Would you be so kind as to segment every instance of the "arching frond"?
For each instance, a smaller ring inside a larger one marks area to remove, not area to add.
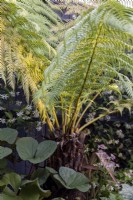
[[[59,26],[57,25],[61,24],[61,21],[57,14],[51,9],[48,3],[45,3],[41,0],[16,0],[16,4],[21,8],[20,15],[24,16],[28,20],[34,25],[37,32],[40,35],[45,39],[45,44],[47,41],[47,46],[49,47],[51,56],[52,58],[52,56],[55,52],[54,48],[51,48],[51,44],[54,46],[53,42],[51,38],[53,35],[52,30],[54,26]]]
[[[45,70],[45,81],[41,89],[38,94],[38,96],[44,98],[45,105],[51,105],[59,106],[61,97],[63,100],[63,104],[68,108],[73,96],[73,115],[76,115],[82,107],[83,103],[85,103],[91,95],[109,88],[109,84],[115,83],[118,87],[127,92],[130,97],[133,98],[133,60],[126,51],[130,52],[133,48],[131,41],[133,38],[133,9],[127,8],[114,0],[108,0],[108,1],[85,14],[78,22],[76,25],[66,32],[64,42],[59,46],[57,55],[50,66],[50,67]],[[130,78],[125,78],[124,74],[128,74]],[[70,120],[75,119],[72,116]]]
[[[49,48],[47,44],[42,36],[38,34],[33,25],[24,17],[20,16],[19,12],[19,8],[14,4],[6,1],[0,0],[0,15],[1,19],[0,24],[1,29],[0,30],[0,77],[6,83],[14,90],[16,84],[15,82],[16,78],[19,79],[23,86],[24,91],[26,95],[27,101],[29,101],[29,96],[37,91],[38,85],[43,79],[43,70],[48,66],[50,62],[48,58],[44,54],[45,51],[49,55]]]

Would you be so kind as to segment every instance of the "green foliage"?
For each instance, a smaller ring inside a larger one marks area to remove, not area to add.
[[[1,197],[5,200],[39,200],[50,197],[51,193],[48,189],[47,181],[52,180],[57,185],[55,188],[65,187],[66,191],[76,189],[82,192],[90,192],[90,198],[97,197],[103,199],[116,200],[122,198],[113,192],[109,195],[109,191],[107,191],[106,179],[101,181],[100,178],[106,178],[107,172],[100,167],[93,165],[96,159],[92,156],[89,163],[87,157],[82,157],[84,153],[84,141],[86,132],[82,132],[85,128],[99,119],[118,111],[122,113],[125,107],[131,112],[132,100],[121,100],[111,101],[108,107],[104,108],[100,107],[100,111],[93,119],[88,117],[86,124],[82,126],[81,122],[87,110],[91,108],[97,98],[101,95],[103,91],[112,90],[118,93],[118,99],[121,98],[121,93],[125,90],[131,99],[133,96],[133,87],[132,83],[133,73],[133,61],[129,53],[133,49],[132,40],[132,29],[133,21],[131,17],[133,14],[133,10],[122,6],[114,0],[110,0],[105,3],[85,13],[82,18],[77,20],[77,24],[66,33],[64,42],[60,45],[57,57],[53,60],[51,65],[45,72],[45,80],[42,87],[38,93],[38,98],[37,106],[41,111],[42,116],[46,121],[58,142],[61,152],[64,157],[61,161],[65,160],[65,156],[71,154],[75,151],[80,162],[86,158],[90,181],[82,174],[66,167],[60,167],[58,172],[51,168],[47,167],[45,169],[45,164],[49,164],[53,162],[54,156],[49,158],[55,151],[57,147],[57,143],[49,140],[44,141],[40,143],[36,140],[30,137],[18,138],[15,130],[11,136],[11,129],[0,129],[0,139],[1,143],[0,152],[0,160],[3,164],[0,169],[6,168],[6,164],[4,157],[8,158],[9,162],[30,161],[32,164],[29,174],[21,177],[20,175],[3,171],[0,182],[1,192]],[[49,45],[50,39],[50,33],[49,29],[52,25],[57,23],[57,19],[48,6],[39,1],[17,0],[15,4],[0,0],[0,12],[1,16],[0,31],[0,75],[3,80],[9,84],[11,88],[15,89],[16,77],[21,82],[28,101],[29,101],[30,93],[34,94],[38,89],[41,81],[44,80],[43,71],[49,64],[54,54],[54,49]],[[65,155],[62,151],[66,143],[73,144],[72,148],[68,148],[69,152]],[[62,111],[62,124],[60,124],[57,115],[58,111]],[[107,194],[105,198],[101,198],[100,188],[105,186],[102,192]],[[94,168],[97,174],[95,181],[91,172]],[[5,112],[6,117],[13,119],[11,112]],[[18,152],[18,157],[14,159],[14,153]],[[73,155],[72,162],[78,163]],[[108,179],[109,186],[113,183]],[[59,147],[56,152],[60,154]],[[63,166],[68,166],[64,161]],[[61,158],[55,156],[55,159]],[[46,41],[43,36],[47,37]],[[48,159],[47,163],[43,162]],[[44,103],[40,100],[40,96]],[[41,161],[44,165],[42,167]],[[96,181],[97,185],[94,185]]]
[[[28,2],[30,1],[15,1],[13,4],[12,1],[1,0],[0,3],[0,79],[4,81],[4,83],[9,85],[13,90],[15,90],[17,83],[21,83],[26,97],[27,102],[29,103],[31,95],[33,95],[38,89],[40,82],[44,79],[43,72],[46,67],[50,64],[50,60],[55,54],[54,48],[50,45],[46,39],[46,35],[50,35],[50,31],[46,32],[50,30],[51,24],[55,24],[59,21],[57,15],[53,12],[49,6],[45,4],[41,1],[34,1]],[[43,112],[44,106],[40,100],[35,104],[41,115]],[[41,21],[39,25],[37,25],[37,21],[39,24],[39,16]],[[34,6],[31,9],[31,3]],[[39,30],[36,30],[38,26]],[[45,21],[47,17],[47,22]]]
[[[0,141],[5,141],[9,143],[9,144],[13,144],[15,141],[18,135],[18,133],[15,129],[7,128],[2,128],[4,129],[0,129]]]
[[[5,175],[4,175],[0,181],[1,185],[3,184],[3,185],[7,186],[8,184],[11,185],[15,193],[17,193],[18,190],[21,184],[21,177],[15,173],[10,173]]]
[[[4,147],[0,146],[0,159],[2,159],[6,157],[12,153],[12,150],[10,148],[6,147]]]
[[[129,39],[132,39],[132,28],[130,31],[129,26],[132,26],[132,22],[131,17],[133,13],[133,9],[126,8],[115,1],[108,1],[97,8],[88,13],[72,28],[67,32],[64,42],[60,46],[58,50],[58,54],[54,60],[49,68],[45,71],[45,75],[46,79],[42,92],[46,89],[46,96],[47,102],[51,102],[59,99],[59,96],[70,98],[70,95],[74,95],[74,100],[77,101],[77,99],[88,98],[91,93],[97,90],[103,90],[108,87],[111,82],[115,82],[119,88],[121,82],[124,88],[128,88],[127,92],[132,98],[132,88],[130,92],[129,85],[132,85],[131,79],[129,79],[120,71],[129,72],[132,78],[132,60],[128,54],[125,54],[125,50],[132,50],[133,46],[130,44]],[[119,14],[119,10],[121,10],[121,17]]]
[[[57,44],[52,41],[53,32],[52,31],[53,27],[58,26],[62,23],[61,22],[60,19],[56,13],[51,10],[53,9],[56,10],[57,8],[53,6],[48,2],[44,2],[41,0],[33,0],[35,1],[29,0],[30,1],[22,0],[16,0],[16,3],[22,10],[20,14],[28,19],[28,21],[34,25],[37,32],[40,35],[45,39],[47,47],[49,47],[49,51],[42,52],[45,53],[48,57],[52,58],[52,57],[55,52],[54,48],[51,48],[51,45],[55,47],[56,45]],[[51,8],[52,6],[52,9]]]
[[[111,116],[108,115],[89,126],[87,131],[85,132],[88,134],[87,139],[87,143],[86,150],[89,155],[93,152],[97,151],[98,147],[100,144],[104,144],[107,148],[106,152],[112,153],[116,158],[116,162],[122,167],[129,168],[127,167],[132,168],[132,164],[131,157],[133,153],[132,142],[133,138],[132,131],[133,125],[133,121],[132,108],[130,112],[128,112],[128,105],[131,103],[127,101],[125,103],[125,99],[128,98],[126,95],[123,95],[123,100],[120,100],[122,104],[126,103],[127,104],[127,108],[122,107],[120,104],[117,108],[122,111],[122,116],[120,113],[114,114]],[[111,101],[117,104],[117,96],[114,92],[108,91],[106,91],[97,99],[86,114],[85,122],[89,121],[90,119],[94,119],[97,114],[100,110],[101,108],[97,109],[99,106],[104,108],[107,104]]]
[[[49,50],[45,42],[41,36],[39,36],[34,27],[25,17],[20,16],[19,9],[15,4],[11,3],[1,0],[0,3],[0,12],[1,22],[0,26],[2,27],[0,31],[0,77],[4,80],[5,84],[7,82],[14,91],[16,80],[15,82],[16,76],[23,86],[24,91],[28,101],[29,101],[30,89],[34,93],[37,89],[38,82],[43,79],[41,73],[45,67],[49,64],[49,61],[42,51]]]
[[[133,23],[132,17],[133,13],[133,9],[126,8],[116,1],[115,0],[111,1],[110,0],[93,9],[92,9],[85,13],[82,18],[78,18],[76,25],[66,32],[64,40],[58,48],[57,56],[53,60],[50,66],[45,71],[45,80],[42,85],[42,87],[37,93],[35,99],[42,98],[46,109],[45,108],[46,113],[50,113],[53,124],[59,128],[55,114],[55,112],[52,112],[54,107],[58,110],[62,110],[62,121],[63,132],[80,132],[92,123],[108,114],[119,111],[119,109],[112,107],[103,112],[93,120],[80,127],[80,123],[85,113],[94,102],[97,97],[104,91],[109,90],[114,91],[119,93],[119,100],[121,97],[120,93],[126,91],[130,98],[133,98],[132,82],[133,74],[133,60],[127,52],[131,51],[133,47],[131,40],[133,39],[131,27]],[[46,114],[44,120],[48,119]],[[85,107],[84,111],[82,110],[84,105]]]
[[[48,167],[43,168],[45,169],[38,169],[35,171],[33,173],[31,177],[32,180],[36,179],[37,177],[40,184],[41,185],[45,184],[48,178],[51,176],[53,177],[54,174],[57,174],[57,171],[52,168]]]
[[[40,200],[46,198],[48,198],[51,194],[52,193],[48,190],[43,190],[40,186],[39,182],[38,181],[39,176],[31,180],[27,179],[22,180],[21,176],[13,172],[6,172],[6,170],[8,162],[2,158],[6,157],[12,153],[16,152],[17,149],[19,154],[22,160],[28,160],[34,164],[42,162],[47,159],[53,154],[57,147],[56,142],[52,141],[45,141],[38,144],[38,142],[32,138],[28,137],[21,138],[16,140],[17,135],[18,135],[17,131],[13,129],[8,128],[4,128],[0,130],[0,135],[2,140],[2,144],[6,143],[4,142],[9,142],[9,144],[10,148],[6,147],[0,147],[0,172],[2,176],[0,180],[0,186],[2,190],[0,197],[6,200],[16,199],[17,200],[29,200],[31,199],[36,200]],[[15,142],[16,141],[16,150],[15,149]],[[9,157],[7,161],[11,161]],[[11,136],[13,136],[13,137],[11,141]]]
[[[22,160],[27,160],[35,164],[40,163],[47,159],[53,154],[57,147],[57,145],[55,141],[46,140],[38,144],[37,140],[36,140],[31,137],[25,137],[17,139],[16,144],[16,149],[19,155]],[[18,134],[16,130],[8,128],[4,128],[0,130],[0,140],[8,142],[9,144],[13,144],[14,143],[16,139]],[[12,151],[10,148],[1,146],[0,149],[0,159],[2,159],[12,153]],[[12,135],[12,139],[11,137]]]
[[[23,200],[40,200],[46,198],[48,198],[51,194],[52,193],[48,190],[45,190],[41,189],[37,180],[29,181],[25,182],[25,185],[21,180],[21,176],[15,173],[9,173],[5,175],[4,175],[0,181],[0,186],[5,186],[1,195],[1,197],[5,200],[11,200],[13,198]],[[13,190],[11,188],[12,186]]]
[[[70,168],[64,167],[60,167],[59,172],[58,172],[53,169],[49,167],[45,167],[44,169],[39,169],[32,174],[32,179],[38,178],[41,185],[46,183],[47,179],[51,176],[56,182],[61,184],[64,187],[68,189],[78,189],[79,191],[86,192],[90,189],[91,185],[90,187],[89,181],[87,177],[81,173],[77,172]]]
[[[84,175],[80,173],[75,171],[72,169],[65,167],[61,167],[59,170],[59,174],[55,174],[54,177],[56,179],[65,187],[68,189],[78,189],[79,191],[86,192],[89,190],[90,186],[89,181]]]
[[[101,197],[100,200],[123,200],[122,196],[118,195],[120,194],[115,194],[111,193],[109,197],[105,198],[107,197]]]
[[[32,172],[32,169],[28,176],[21,176],[13,172],[3,171],[4,167],[6,170],[8,162],[2,158],[9,155],[8,152],[3,155],[0,159],[1,163],[0,168],[1,175],[0,184],[1,192],[1,196],[4,200],[15,199],[24,200],[28,200],[32,199],[35,200],[39,200],[47,198],[51,195],[51,192],[40,187],[40,185],[43,186],[47,184],[47,180],[51,177],[57,185],[61,185],[67,189],[76,189],[83,192],[87,192],[89,190],[90,186],[88,178],[81,173],[77,172],[72,169],[66,167],[62,167],[59,169],[59,173],[54,169],[49,167],[39,168],[39,165],[34,165],[35,164],[40,163],[49,158],[53,154],[57,147],[56,142],[48,140],[46,140],[38,144],[37,140],[30,137],[17,138],[16,142],[17,132],[13,129],[1,129],[1,133],[3,142],[7,142],[9,141],[10,150],[10,154],[17,151],[19,155],[22,160],[27,160],[33,163],[32,166],[36,166]],[[15,134],[12,142],[11,140],[7,137],[11,135],[11,130]],[[4,149],[9,149],[9,148],[5,147],[0,147]],[[9,156],[7,161],[11,161]],[[2,133],[5,133],[5,139],[3,134]],[[16,150],[14,149],[16,144]],[[15,144],[12,143],[15,142]]]
[[[22,195],[22,198],[26,200],[43,199],[48,198],[51,194],[52,193],[48,190],[44,190],[40,188],[42,187],[39,186],[38,180],[33,180],[35,181],[32,181],[24,185],[20,194],[21,197]]]
[[[15,91],[14,91],[8,87],[5,87],[4,84],[0,84],[0,114],[1,112],[0,119],[0,127],[8,127],[13,128],[18,130],[23,129],[27,130],[30,133],[32,133],[32,135],[36,133],[37,135],[42,129],[43,123],[40,118],[39,115],[39,113],[37,109],[33,103],[29,104],[27,104],[23,90],[21,85],[18,86],[20,87],[17,87]]]
[[[57,147],[57,146],[56,142],[47,140],[42,142],[39,145],[37,141],[37,140],[34,139],[30,137],[25,137],[18,139],[18,141],[16,143],[17,146],[16,147],[20,157],[21,157],[22,160],[27,160],[31,162],[32,163],[36,164],[42,162],[48,158],[53,154]]]

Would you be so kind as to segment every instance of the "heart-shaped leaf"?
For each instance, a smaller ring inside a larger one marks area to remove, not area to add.
[[[10,128],[4,128],[0,129],[0,141],[4,141],[10,143],[8,144],[13,144],[14,143],[16,139],[18,134],[17,130]]]
[[[9,148],[0,146],[0,159],[2,159],[11,154],[12,152],[13,151]]]
[[[88,178],[81,173],[77,172],[72,169],[65,167],[60,167],[59,171],[59,175],[57,174],[54,175],[54,178],[59,181],[62,185],[68,189],[77,189],[83,192],[87,192],[88,191],[90,187]]]
[[[44,141],[39,144],[38,144],[37,140],[34,139],[30,137],[25,137],[18,139],[18,140],[16,144],[18,146],[16,147],[19,155],[22,160],[27,160],[31,162],[32,163],[36,164],[42,162],[48,158],[53,154],[57,147],[57,146],[56,142],[48,140]]]
[[[16,143],[16,148],[18,152],[21,159],[24,160],[29,160],[33,158],[34,158],[38,145],[38,142],[34,139],[30,137],[25,137],[18,139]]]

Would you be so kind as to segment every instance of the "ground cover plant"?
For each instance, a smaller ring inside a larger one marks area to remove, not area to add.
[[[1,198],[5,200],[18,199],[18,200],[65,199],[117,200],[132,199],[132,147],[129,150],[130,157],[128,163],[123,166],[119,157],[122,147],[120,147],[114,151],[108,145],[108,138],[116,145],[115,133],[111,134],[116,129],[109,126],[107,131],[106,123],[104,126],[102,120],[109,120],[115,116],[130,116],[127,125],[127,132],[132,129],[130,119],[132,122],[133,74],[132,44],[133,34],[132,28],[133,22],[133,9],[125,7],[115,0],[111,0],[105,1],[96,7],[92,7],[76,19],[75,25],[66,32],[63,40],[56,51],[55,47],[58,42],[55,44],[51,39],[53,33],[49,31],[49,27],[58,24],[60,20],[49,6],[52,4],[47,4],[40,1],[29,2],[17,0],[15,4],[10,1],[2,0],[0,3],[0,15],[1,19],[0,30],[0,71],[1,85],[0,104],[2,118],[1,119],[3,126],[0,130],[0,171],[1,177],[0,182],[1,194]],[[38,109],[42,123],[46,128],[45,133],[37,137],[28,134],[22,135],[15,129],[33,117],[33,113],[32,109]],[[7,102],[11,98],[13,103],[18,97],[17,92],[24,92],[25,96],[23,99],[24,107],[16,102],[14,106]],[[18,172],[13,166],[21,163],[27,170]],[[124,138],[127,134],[119,131],[117,134],[119,138]],[[131,132],[128,137],[128,142],[131,138],[130,146],[132,146],[132,137]],[[106,98],[107,93],[113,94],[113,97]],[[21,116],[17,114],[22,109]],[[29,7],[33,2],[33,8]],[[100,125],[102,126],[99,136]],[[103,132],[104,136],[100,133]]]

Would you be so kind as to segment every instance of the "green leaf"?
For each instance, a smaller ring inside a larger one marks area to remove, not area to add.
[[[12,173],[8,173],[2,177],[1,183],[2,181],[3,183],[3,184],[7,185],[11,185],[15,192],[16,193],[17,193],[19,188],[21,184],[21,179],[20,175],[17,174],[13,172]]]
[[[44,168],[52,174],[57,174],[58,172],[52,168],[48,167],[46,167]]]
[[[45,169],[38,169],[35,171],[34,172],[32,175],[31,179],[33,180],[38,178],[38,180],[41,186],[42,185],[47,181],[47,180],[50,175],[57,174],[58,172],[52,168],[48,167],[43,168]]]
[[[44,141],[39,144],[38,143],[36,140],[30,137],[24,137],[19,139],[16,144],[17,146],[17,150],[19,155],[22,160],[27,160],[31,162],[32,163],[36,164],[42,162],[48,158],[53,154],[57,147],[57,146],[56,142],[48,140]]]
[[[12,119],[13,117],[12,113],[10,112],[5,112],[6,117],[9,117],[7,118]]]
[[[5,186],[7,185],[1,180],[0,181],[0,187]]]
[[[61,182],[61,185],[68,189],[72,189],[70,187],[66,185],[64,181],[58,174],[54,174],[53,176],[60,184]]]
[[[39,184],[42,185],[45,183],[50,175],[50,172],[45,169],[37,169],[32,175],[31,179],[33,180],[38,178]]]
[[[77,173],[72,169],[65,167],[60,167],[59,172],[59,174],[66,184],[66,185],[70,186],[68,185],[72,185],[71,184],[75,179],[77,175]]]
[[[56,150],[57,146],[56,142],[48,140],[41,142],[38,146],[35,156],[36,157],[36,161],[34,161],[38,163],[43,161],[50,157],[54,152]]]
[[[27,200],[37,200],[45,198],[48,198],[51,194],[52,193],[48,190],[45,190],[41,189],[39,184],[38,181],[39,180],[33,180],[32,182],[28,183],[23,186],[21,191],[20,193],[20,197],[22,197],[22,199]]]
[[[24,160],[29,160],[33,158],[35,156],[36,150],[38,146],[38,142],[34,139],[30,137],[25,137],[18,139],[16,143],[16,148],[21,159]]]
[[[3,199],[1,200],[24,200],[22,198],[16,195],[16,193],[7,186],[6,186],[2,193],[0,197]]]
[[[72,169],[65,167],[60,167],[59,171],[59,175],[57,174],[54,175],[54,178],[60,182],[63,186],[69,189],[77,189],[83,192],[87,192],[88,191],[90,187],[88,178],[81,173],[77,172]]]
[[[0,195],[0,199],[3,200],[25,200],[20,197],[15,195],[16,194],[12,195],[14,194],[10,195],[12,194],[3,193]]]
[[[13,151],[9,148],[0,146],[0,159],[2,159],[7,156],[11,154],[12,152]]]
[[[0,129],[0,140],[3,141],[10,143],[8,144],[13,144],[15,141],[17,137],[18,133],[15,129],[9,128],[4,128]]]
[[[112,84],[108,86],[110,90],[114,90],[113,91],[118,93],[121,94],[121,92],[117,84]]]

